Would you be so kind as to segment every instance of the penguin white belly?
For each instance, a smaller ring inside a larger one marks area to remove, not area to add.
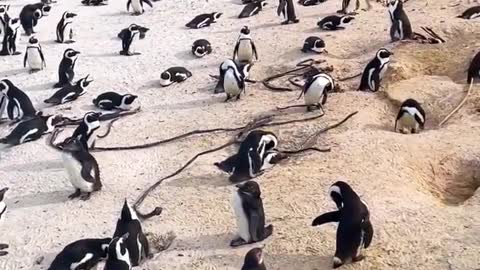
[[[132,39],[130,45],[129,50],[131,54],[132,52],[132,54],[136,52],[136,44],[139,40],[139,34],[135,34]]]
[[[238,85],[237,80],[234,74],[233,75],[233,71],[229,70],[224,76],[224,86],[225,92],[231,96],[238,96],[241,92],[241,90]]]
[[[142,258],[142,245],[139,238],[140,236],[138,233],[137,237],[136,242],[137,240],[138,254],[139,254],[138,257],[138,264],[140,264],[142,260],[143,256]]]
[[[382,80],[383,79],[386,72],[388,68],[389,64],[389,62],[387,62],[382,66],[379,76],[380,80]]]
[[[4,113],[8,103],[8,99],[5,94],[0,93],[0,119],[2,118],[3,114]]]
[[[21,108],[19,101],[16,99],[14,99],[14,101],[16,105],[15,107],[14,105],[13,112],[13,119],[11,120],[16,119],[22,119],[23,117],[23,110]]]
[[[89,253],[85,254],[84,258],[82,258],[79,262],[73,263],[70,265],[70,269],[75,269],[73,270],[77,269],[77,267],[85,263],[91,259],[92,257],[93,259],[93,255],[92,253]]]
[[[304,95],[305,106],[306,105],[314,105],[319,103],[323,92],[323,89],[319,86],[312,85]]]
[[[72,41],[72,38],[71,40],[70,35],[71,31],[73,31],[72,27],[72,23],[67,23],[69,24],[66,24],[63,30],[63,42]]]
[[[143,8],[141,2],[141,0],[132,0],[131,4],[134,11],[134,12],[139,13],[143,13]]]
[[[27,48],[28,57],[27,61],[30,68],[30,69],[35,70],[39,70],[43,68],[43,65],[39,50],[38,48],[29,48],[28,50]]]
[[[404,113],[400,119],[398,121],[398,130],[403,133],[411,133],[412,129],[418,130],[419,129],[419,125],[414,116],[408,113]]]
[[[29,137],[34,134],[38,132],[38,130],[39,129],[36,128],[32,129],[28,131],[20,138],[19,143],[21,144],[29,140]]]
[[[237,191],[234,193],[233,202],[233,206],[237,220],[238,234],[244,241],[249,242],[250,242],[249,224],[248,219],[242,205],[242,200]]]
[[[253,57],[253,51],[252,46],[249,40],[242,40],[241,42],[240,40],[238,51],[238,60],[242,62],[251,62]]]
[[[62,155],[64,163],[65,168],[69,176],[71,182],[74,187],[79,189],[84,192],[92,192],[93,190],[93,183],[91,183],[87,181],[85,181],[81,175],[82,166],[71,154],[67,153],[63,153]]]

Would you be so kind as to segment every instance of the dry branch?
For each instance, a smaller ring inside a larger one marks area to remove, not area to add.
[[[473,86],[473,79],[472,79],[469,86],[468,90],[465,96],[461,102],[439,123],[438,127],[440,127],[452,117],[460,108],[464,105],[471,93],[471,90]]]
[[[342,120],[339,122],[333,125],[328,126],[316,132],[310,136],[302,143],[302,147],[314,145],[319,135],[337,127],[338,127],[343,124],[347,121],[352,117],[358,113],[358,111],[357,111],[350,114]]]

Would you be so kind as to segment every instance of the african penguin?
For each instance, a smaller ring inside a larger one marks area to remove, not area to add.
[[[421,106],[416,100],[412,99],[408,99],[403,102],[401,106],[398,114],[396,118],[394,130],[405,134],[412,133],[410,134],[418,133],[420,129],[424,129],[425,121],[426,120],[425,116],[425,112]]]
[[[36,4],[31,4],[24,6],[19,16],[21,24],[24,30],[26,35],[29,36],[35,32],[33,28],[37,25],[39,19],[43,17],[48,15],[52,7],[48,5],[43,3],[38,3]]]
[[[7,112],[8,118],[13,121],[17,121],[22,120],[26,118],[31,118],[36,116],[37,112],[27,94],[14,85],[11,81],[7,79],[0,80],[0,92],[6,95],[8,99]]]
[[[73,22],[73,18],[77,16],[77,14],[66,11],[67,12],[64,12],[60,21],[58,22],[56,30],[56,42],[61,43],[72,43],[76,42],[73,39],[74,34],[72,26]]]
[[[5,218],[6,213],[7,209],[7,206],[4,200],[5,193],[10,189],[8,187],[0,190],[0,224]],[[0,243],[0,256],[4,256],[8,254],[8,251],[3,250],[6,249],[10,246],[7,244]]]
[[[210,24],[215,23],[216,23],[218,19],[222,16],[223,13],[216,12],[212,12],[214,13],[201,14],[197,16],[188,23],[185,26],[189,28],[196,29],[197,29],[210,26]]]
[[[18,31],[19,26],[20,28],[20,22],[18,18],[14,18],[16,19],[9,19],[5,22],[7,22],[6,27],[4,30],[3,38],[2,43],[2,50],[0,51],[0,55],[2,56],[13,55],[17,55],[21,54],[21,53],[17,51]]]
[[[475,6],[470,8],[469,8],[462,13],[462,14],[458,16],[458,18],[469,19],[476,19],[474,18],[480,17],[480,6]]]
[[[273,225],[265,226],[265,217],[259,184],[254,181],[248,181],[244,183],[236,185],[238,189],[234,191],[233,202],[233,208],[236,216],[238,229],[238,237],[231,241],[230,246],[235,247],[262,241],[272,235],[273,231]]]
[[[126,94],[122,95],[115,92],[106,92],[101,94],[93,100],[93,104],[97,107],[104,110],[115,110],[113,109],[122,110],[130,110],[133,103],[138,97],[138,96],[130,94]]]
[[[84,149],[92,149],[95,145],[95,138],[94,134],[100,127],[100,118],[101,114],[94,112],[87,112],[83,117],[82,121],[77,127],[74,131],[71,137],[79,140],[82,145]]]
[[[223,84],[223,88],[226,94],[225,102],[229,101],[232,98],[236,98],[236,100],[239,100],[242,92],[245,92],[246,86],[245,80],[249,70],[252,64],[245,64],[243,73],[240,69],[238,65],[234,64],[235,65],[229,65],[227,66],[222,79]]]
[[[311,226],[318,226],[326,223],[335,222],[339,222],[336,235],[336,249],[333,261],[333,268],[337,268],[347,263],[363,260],[362,249],[368,248],[371,243],[373,236],[373,228],[370,219],[370,214],[366,204],[358,196],[348,184],[342,181],[338,181],[330,187],[329,192],[330,196],[337,205],[338,210],[323,214],[314,219]]]
[[[332,15],[324,18],[320,20],[317,24],[321,29],[326,30],[334,30],[345,29],[345,25],[349,24],[350,22],[354,20],[353,16],[346,15],[342,16]]]
[[[136,24],[132,24],[127,28],[122,30],[118,35],[122,40],[122,51],[120,51],[120,54],[125,56],[140,55],[140,53],[135,50],[136,43],[141,39],[145,39],[146,33],[150,29]]]
[[[107,260],[105,264],[104,270],[132,270],[132,264],[130,260],[129,249],[128,251],[126,241],[129,236],[128,232],[123,235],[118,237],[114,237],[110,243],[108,247]]]
[[[8,12],[10,5],[0,4],[0,41],[3,41],[4,34],[7,26],[7,22],[9,19],[10,18],[7,12]]]
[[[469,84],[473,84],[474,80],[480,78],[480,52],[478,52],[474,57],[471,62],[469,67],[468,72],[467,83]]]
[[[88,80],[89,74],[87,76],[79,80],[73,85],[67,84],[57,91],[49,98],[44,100],[44,103],[55,105],[58,105],[73,101],[86,93],[86,87],[94,80]]]
[[[55,270],[66,269],[70,270],[91,269],[95,267],[101,261],[106,260],[107,257],[108,247],[112,239],[108,238],[98,239],[95,238],[91,239],[84,239],[78,240],[67,245],[55,258],[47,270]]]
[[[145,10],[144,11],[143,3],[145,3],[151,7],[152,9],[153,7],[153,5],[150,0],[127,0],[127,12],[129,12],[130,5],[132,6],[133,14],[134,15],[139,15],[143,14]]]
[[[249,250],[245,256],[244,262],[242,267],[241,270],[266,270],[263,259],[263,252],[261,248],[254,248],[250,250]]]
[[[352,15],[357,13],[356,12],[359,8],[359,0],[342,0],[342,9],[337,12],[340,13]],[[354,6],[355,4],[355,8]]]
[[[190,71],[183,67],[171,67],[161,73],[160,78],[160,84],[162,87],[166,87],[174,83],[180,83],[186,80],[193,75]]]
[[[278,16],[282,15],[283,16],[285,20],[281,24],[283,25],[291,23],[298,23],[299,21],[296,16],[295,11],[293,0],[279,0],[279,5],[277,10],[277,14]]]
[[[330,75],[325,73],[321,73],[314,76],[308,79],[303,88],[303,90],[299,97],[304,96],[305,105],[307,106],[307,111],[312,111],[312,107],[319,109],[323,112],[323,108],[322,106],[326,103],[327,99],[328,92],[333,90],[335,85],[333,79]]]
[[[258,55],[255,44],[252,39],[250,35],[250,29],[245,25],[241,30],[234,49],[233,60],[240,64],[250,64],[258,60]]]
[[[370,61],[365,68],[362,74],[359,90],[363,91],[368,90],[375,92],[379,90],[381,80],[382,80],[387,69],[390,61],[390,57],[393,53],[384,48],[377,51],[375,58]]]
[[[24,58],[24,67],[26,67],[28,61],[28,64],[30,69],[30,73],[36,72],[42,70],[46,65],[42,49],[40,44],[37,38],[33,36],[31,36],[28,42]]]
[[[403,2],[400,0],[391,0],[388,4],[388,11],[390,16],[391,22],[390,32],[391,42],[408,39],[412,39],[413,35],[411,24],[407,15],[403,8]]]
[[[233,66],[231,67],[236,67],[236,65],[234,61],[230,59],[228,59],[226,60],[220,64],[219,69],[219,79],[215,88],[214,93],[216,94],[225,92],[223,86],[223,81],[224,75],[228,68],[228,67]]]
[[[0,144],[17,145],[36,140],[40,138],[45,134],[53,131],[56,125],[60,124],[62,121],[62,117],[57,115],[51,115],[47,116],[39,115],[35,117],[21,122],[5,137],[0,139]]]
[[[0,123],[2,120],[3,115],[6,110],[8,103],[8,98],[6,94],[2,91],[0,91]]]
[[[305,53],[310,52],[320,53],[325,52],[325,42],[320,38],[315,36],[311,36],[306,39],[305,40],[302,48],[301,51]]]
[[[80,52],[70,48],[64,51],[62,60],[60,62],[58,70],[59,82],[54,85],[55,88],[58,88],[71,84],[74,78],[75,74],[74,70],[77,59]]]
[[[88,6],[95,6],[106,5],[108,4],[108,0],[82,0],[81,3]]]
[[[199,39],[194,42],[192,46],[192,54],[199,58],[201,58],[207,55],[212,53],[212,49],[211,45],[209,41],[204,39]]]
[[[298,3],[303,6],[310,6],[319,5],[321,3],[326,2],[326,0],[299,0]]]
[[[258,0],[247,4],[243,9],[239,15],[238,18],[245,18],[250,17],[256,15],[261,11],[262,11],[265,6],[267,6],[268,2],[267,4],[266,0]]]

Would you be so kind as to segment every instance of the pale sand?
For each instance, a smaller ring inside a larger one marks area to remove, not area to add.
[[[480,96],[475,90],[471,101],[443,128],[435,129],[436,125],[460,99],[468,65],[477,50],[478,22],[453,18],[468,6],[448,7],[452,1],[442,0],[433,1],[411,0],[404,6],[416,31],[422,26],[430,26],[449,41],[443,45],[389,44],[387,10],[375,2],[370,12],[361,12],[345,31],[322,33],[316,26],[317,19],[340,9],[340,1],[330,0],[320,6],[304,8],[296,5],[300,24],[281,26],[276,13],[277,1],[270,1],[267,9],[255,17],[241,20],[236,18],[243,7],[235,1],[159,1],[143,15],[137,17],[126,14],[125,1],[112,1],[108,7],[85,7],[78,1],[58,1],[48,18],[41,19],[36,29],[46,57],[47,70],[31,75],[22,68],[23,56],[1,57],[0,77],[7,77],[27,92],[37,106],[42,109],[41,101],[54,93],[50,87],[57,79],[57,69],[63,50],[72,47],[82,52],[77,64],[77,78],[89,74],[95,78],[86,95],[73,103],[55,109],[73,107],[62,112],[71,117],[93,109],[90,100],[103,91],[131,92],[140,95],[143,112],[116,122],[110,136],[97,144],[101,146],[133,144],[158,140],[199,128],[230,127],[244,124],[253,117],[277,107],[292,104],[299,92],[273,93],[258,85],[248,84],[247,94],[239,102],[223,103],[224,96],[212,95],[215,82],[207,74],[216,74],[219,63],[232,55],[234,43],[242,26],[249,24],[261,58],[252,70],[252,78],[261,79],[278,71],[284,71],[308,56],[299,52],[303,41],[309,35],[318,35],[326,40],[328,52],[340,58],[320,56],[335,67],[334,78],[358,73],[379,47],[386,46],[395,52],[383,92],[377,94],[353,92],[358,85],[358,78],[339,85],[347,92],[331,94],[327,104],[325,117],[315,122],[272,128],[281,138],[281,149],[303,140],[305,136],[359,109],[359,114],[343,126],[320,137],[317,146],[332,146],[332,153],[309,154],[275,167],[256,180],[261,184],[267,221],[276,227],[273,236],[260,245],[265,245],[265,259],[268,269],[330,269],[335,246],[335,224],[312,229],[311,222],[318,214],[335,209],[327,194],[328,187],[339,178],[345,178],[369,205],[375,236],[364,261],[343,269],[480,269],[480,193],[473,193],[480,184],[478,159],[480,126],[476,106]],[[158,179],[173,172],[195,153],[214,147],[228,140],[232,134],[199,136],[146,150],[94,153],[100,165],[104,189],[86,202],[66,199],[73,190],[63,170],[60,155],[46,145],[43,139],[2,153],[0,164],[0,187],[8,186],[9,213],[2,227],[0,240],[10,244],[9,256],[0,258],[0,269],[46,269],[54,256],[68,243],[82,238],[112,236],[124,197],[133,202],[145,188]],[[212,164],[226,157],[233,148],[201,158],[180,175],[164,184],[146,199],[142,209],[148,210],[157,205],[164,207],[162,216],[144,223],[144,230],[159,235],[174,231],[177,237],[172,247],[137,269],[240,269],[245,253],[255,245],[233,250],[228,245],[237,230],[230,202],[234,188]],[[391,132],[400,101],[408,97],[420,99],[427,112],[427,130],[418,135],[408,136]],[[117,56],[122,44],[115,36],[123,28],[134,22],[152,28],[138,45],[141,56],[129,57]],[[56,24],[66,9],[79,13],[74,22],[78,42],[72,45],[54,44]],[[159,88],[159,74],[169,66],[184,65],[195,74],[186,83],[166,88]],[[215,11],[225,12],[219,22],[206,29],[188,30],[183,26],[197,14]],[[213,45],[213,54],[202,59],[195,59],[190,53],[190,45],[198,38],[207,38]],[[18,14],[22,6],[30,1],[4,1],[11,4],[10,15]],[[292,119],[307,116],[302,109],[292,110]],[[23,54],[27,38],[22,35],[19,47]],[[33,263],[40,256],[46,257],[40,266]],[[0,132],[3,137],[8,131],[3,124]]]

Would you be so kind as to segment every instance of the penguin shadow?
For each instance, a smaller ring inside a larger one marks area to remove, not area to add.
[[[60,161],[40,161],[36,162],[26,163],[21,164],[17,164],[0,167],[0,171],[5,171],[9,172],[13,171],[22,172],[37,172],[54,169],[59,169],[63,168],[63,163]]]
[[[49,83],[45,83],[41,84],[33,85],[22,88],[27,91],[38,91],[49,90],[53,89],[54,83],[50,82]]]
[[[297,60],[305,56],[305,52],[304,54],[301,50],[301,47],[295,47],[291,49],[282,54],[279,58],[280,59],[284,60],[285,62],[289,62],[295,60]]]
[[[251,27],[252,30],[258,29],[262,29],[276,27],[281,27],[280,21],[278,22],[274,22],[266,23]]]
[[[14,76],[18,75],[22,73],[26,73],[28,71],[24,68],[19,68],[21,69],[16,69],[4,71],[0,72],[0,77],[5,77]]]
[[[85,54],[85,57],[90,57],[94,58],[99,57],[119,57],[123,55],[121,55],[117,52],[110,52],[108,53],[92,54]]]
[[[332,265],[332,257],[330,256],[307,255],[283,254],[269,254],[267,249],[265,253],[265,259],[264,257],[265,264],[269,266],[269,269],[273,269],[277,270],[284,269],[331,269]],[[270,264],[275,264],[273,265],[270,266]]]
[[[197,60],[198,58],[193,55],[190,50],[185,50],[187,51],[182,51],[178,52],[174,55],[177,59],[186,60]]]
[[[68,197],[71,193],[71,190],[65,190],[61,191],[56,191],[40,193],[36,193],[23,196],[13,197],[6,199],[8,205],[10,209],[16,209],[27,208],[46,205],[53,204],[63,203],[69,201]]]
[[[144,85],[139,88],[139,90],[146,90],[155,88],[159,88],[163,89],[164,88],[169,88],[167,87],[162,87],[161,88],[159,79],[155,79],[153,80],[147,81]]]
[[[203,235],[192,237],[182,238],[184,239],[178,238],[174,241],[172,249],[183,250],[209,250],[226,249],[230,248],[229,243],[236,236],[232,233],[222,233],[224,234]]]
[[[221,173],[198,175],[189,175],[166,183],[167,186],[182,187],[191,187],[206,186],[223,187],[233,185],[228,179],[228,175]],[[212,166],[213,168],[213,163]]]

